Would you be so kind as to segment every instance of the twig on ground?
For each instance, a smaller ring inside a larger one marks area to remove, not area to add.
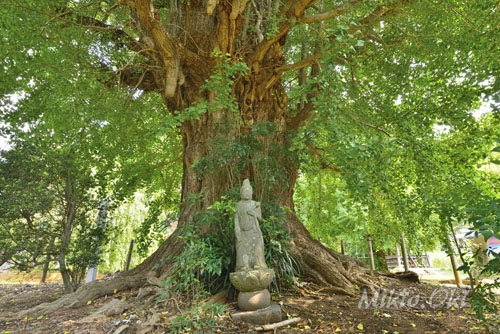
[[[260,327],[256,327],[255,330],[258,331],[264,331],[271,330],[292,324],[298,323],[298,322],[302,321],[302,319],[298,317],[296,317],[294,318],[282,321],[277,323],[264,325]]]

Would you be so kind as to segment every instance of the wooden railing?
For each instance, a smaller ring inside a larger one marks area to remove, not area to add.
[[[408,258],[409,266],[412,268],[423,268],[421,267],[427,268],[431,267],[430,260],[428,255],[409,255]],[[388,269],[392,269],[401,266],[403,266],[403,257],[401,256],[394,255],[390,255],[385,257]]]

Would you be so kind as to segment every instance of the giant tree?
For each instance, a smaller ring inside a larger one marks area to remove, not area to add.
[[[319,157],[322,151],[315,147],[314,133],[317,128],[327,129],[335,153],[349,146],[349,131],[355,131],[401,138],[401,149],[421,149],[417,139],[432,134],[435,123],[460,124],[472,118],[470,111],[482,96],[498,86],[498,58],[493,56],[498,49],[498,5],[496,1],[336,1],[296,0],[275,1],[215,0],[168,1],[164,0],[86,1],[1,1],[0,5],[3,22],[2,71],[11,79],[0,87],[3,94],[29,90],[43,80],[48,72],[64,86],[79,81],[81,89],[100,87],[104,90],[123,89],[133,100],[152,94],[161,98],[165,110],[157,107],[150,112],[164,112],[167,125],[177,128],[182,140],[183,174],[179,226],[196,225],[195,213],[205,210],[223,194],[247,177],[251,178],[258,198],[289,209],[284,225],[293,238],[292,251],[302,264],[306,275],[335,291],[353,294],[357,284],[368,284],[363,267],[341,264],[349,260],[329,250],[313,239],[294,214],[293,191],[300,165],[298,151],[309,150]],[[145,273],[161,262],[157,275],[168,275],[171,255],[179,254],[183,246],[182,240],[173,235],[143,264],[115,281],[95,284],[81,292],[80,303],[98,294],[144,283]],[[348,163],[341,167],[329,166],[354,179],[362,174],[348,174]],[[197,233],[207,233],[207,228],[200,228]],[[193,194],[199,199],[192,204]]]

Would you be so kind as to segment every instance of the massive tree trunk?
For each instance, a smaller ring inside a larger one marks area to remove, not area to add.
[[[248,178],[252,181],[255,191],[255,201],[274,201],[277,206],[290,208],[284,223],[293,240],[290,251],[300,260],[306,276],[334,291],[349,294],[355,294],[354,285],[371,285],[363,276],[368,273],[367,269],[359,262],[332,251],[313,239],[302,223],[298,219],[294,211],[293,190],[299,171],[297,162],[293,158],[293,153],[289,151],[288,133],[282,127],[285,113],[284,109],[277,108],[278,104],[273,100],[253,109],[252,116],[257,119],[275,124],[278,132],[267,137],[257,137],[265,151],[255,152],[248,157],[250,163],[236,174],[234,167],[226,165],[222,166],[211,173],[205,174],[201,177],[193,167],[193,163],[211,156],[217,156],[217,148],[213,147],[210,141],[221,134],[216,128],[209,125],[214,123],[209,114],[201,121],[196,121],[196,127],[190,122],[188,126],[183,127],[184,147],[183,197],[187,198],[189,194],[198,194],[203,193],[204,200],[196,205],[185,202],[181,209],[181,219],[180,226],[190,221],[195,212],[204,210],[215,201],[219,200],[222,193],[231,188],[240,186],[243,179]],[[258,157],[266,153],[264,148],[273,145],[281,150],[268,150],[269,158],[273,160],[274,164],[266,167],[273,171],[259,169],[266,168]],[[275,175],[282,172],[283,179],[277,181],[275,185],[270,187],[266,184],[267,176]],[[281,86],[274,90],[269,90],[267,98],[272,99],[280,94]],[[280,115],[274,119],[269,119],[268,115]],[[231,131],[224,134],[228,136]]]
[[[176,115],[201,110],[203,101],[205,110],[196,117],[183,120],[180,127],[183,143],[183,158],[182,201],[178,228],[195,223],[192,219],[195,213],[206,209],[228,189],[239,186],[244,178],[250,178],[255,190],[254,198],[290,208],[284,225],[293,238],[291,251],[301,262],[305,276],[334,291],[354,295],[356,285],[371,285],[366,279],[370,272],[357,261],[336,253],[314,240],[294,214],[293,191],[300,168],[290,149],[293,136],[314,114],[313,91],[297,109],[288,108],[285,88],[281,77],[285,70],[301,68],[312,65],[309,75],[313,76],[319,74],[319,66],[309,59],[292,66],[286,65],[283,50],[289,30],[314,2],[303,0],[248,3],[238,0],[220,2],[196,0],[169,3],[169,24],[165,26],[151,0],[128,1],[136,32],[141,36],[133,49],[149,59],[143,74],[139,77],[124,69],[121,78],[123,82],[145,90],[155,90],[162,94],[166,107]],[[156,265],[161,263],[160,269],[154,270],[156,277],[168,275],[172,258],[183,250],[182,240],[173,235],[150,257],[137,267],[112,280],[87,284],[70,296],[50,307],[46,305],[30,312],[39,313],[59,307],[81,305],[102,294],[111,294],[113,290],[140,286],[155,281],[151,273]],[[227,144],[243,140],[250,137],[257,145],[258,149],[233,156],[233,160],[220,162],[205,170],[195,167],[197,162],[220,155],[221,140]],[[238,62],[246,63],[247,70],[224,73],[220,65],[231,66]],[[210,77],[218,72],[223,79],[210,89],[201,89]],[[277,30],[270,21],[262,22],[264,13],[280,19]],[[255,129],[261,124],[272,127],[271,134],[258,134]],[[341,5],[336,11],[328,12],[327,19],[341,14],[347,9]],[[269,168],[278,177],[270,187],[268,175]],[[199,195],[200,200],[193,204],[189,199],[191,194]],[[253,29],[248,29],[250,18],[256,19]],[[238,164],[241,157],[248,159],[247,163]],[[308,17],[309,22],[319,22],[314,18]],[[305,83],[303,70],[300,82]],[[224,84],[229,88],[229,93],[223,89]],[[226,104],[233,98],[234,104]]]

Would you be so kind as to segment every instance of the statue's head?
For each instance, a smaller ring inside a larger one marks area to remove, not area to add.
[[[243,180],[243,184],[240,190],[240,193],[241,199],[245,200],[249,200],[252,199],[253,190],[248,179]]]

